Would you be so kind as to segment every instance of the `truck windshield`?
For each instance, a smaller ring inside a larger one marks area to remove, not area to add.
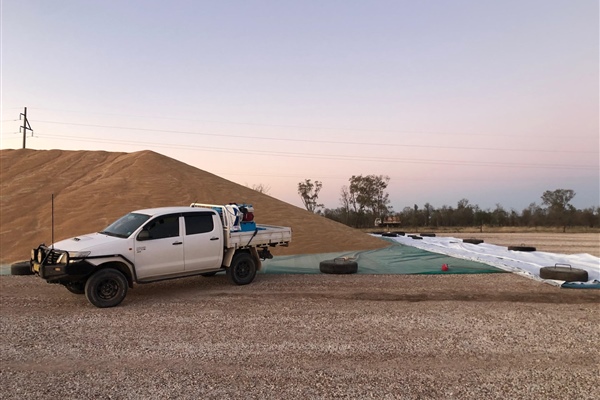
[[[123,238],[127,238],[141,226],[145,222],[150,218],[150,215],[135,213],[129,213],[116,221],[99,233],[111,236],[119,237]]]

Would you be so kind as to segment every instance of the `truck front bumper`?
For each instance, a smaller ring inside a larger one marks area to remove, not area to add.
[[[43,279],[50,283],[71,282],[80,280],[90,275],[95,270],[95,265],[91,264],[83,259],[70,259],[67,252],[53,249],[41,245],[37,249],[33,249],[31,259],[32,271]]]

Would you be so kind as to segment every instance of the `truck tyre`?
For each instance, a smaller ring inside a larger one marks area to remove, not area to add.
[[[65,283],[64,285],[68,291],[74,294],[81,295],[81,294],[85,294],[85,282],[68,282],[70,283]]]
[[[11,275],[32,275],[33,271],[31,270],[31,266],[29,261],[23,261],[21,262],[13,263],[11,266]]]
[[[256,264],[252,256],[248,253],[239,253],[234,256],[231,264],[226,273],[230,280],[235,284],[240,285],[244,285],[248,284],[252,282],[256,274]]]
[[[540,270],[540,278],[545,279],[560,280],[570,282],[576,281],[583,282],[588,282],[588,272],[585,270],[577,268],[573,268],[569,266],[554,266],[552,267],[542,267]]]
[[[106,268],[95,272],[87,281],[85,285],[85,295],[89,302],[95,306],[101,308],[113,307],[119,305],[126,296],[128,288],[128,282],[124,275],[118,270],[111,268]]]
[[[352,274],[358,272],[358,262],[344,258],[337,258],[333,260],[325,260],[321,262],[319,266],[320,272],[330,274]]]

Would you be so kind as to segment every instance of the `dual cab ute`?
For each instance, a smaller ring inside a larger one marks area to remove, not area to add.
[[[215,205],[194,203],[189,207],[169,207],[146,209],[131,212],[116,221],[100,232],[83,235],[60,241],[49,246],[43,244],[32,250],[31,261],[32,271],[48,282],[61,284],[74,294],[85,294],[89,302],[98,307],[112,307],[120,304],[134,283],[147,283],[169,279],[199,275],[210,276],[224,269],[233,283],[243,285],[251,283],[261,266],[261,259],[273,258],[268,247],[288,246],[291,241],[291,228],[255,224],[253,210],[251,205]]]

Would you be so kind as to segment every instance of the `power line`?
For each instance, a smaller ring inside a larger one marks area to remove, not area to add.
[[[409,145],[405,144],[381,143],[359,142],[348,142],[324,140],[300,139],[280,138],[256,136],[251,136],[224,134],[184,131],[143,128],[128,127],[104,125],[72,123],[53,121],[38,120],[39,123],[45,123],[63,125],[81,126],[112,129],[118,129],[147,132],[177,133],[183,134],[218,137],[225,137],[239,139],[248,139],[291,142],[313,143],[343,145],[372,146],[377,146],[407,148],[437,149],[460,150],[465,150],[515,152],[524,152],[531,153],[532,149],[519,148],[521,149],[476,147],[454,146]],[[579,151],[557,150],[550,150],[534,149],[539,153],[591,153],[595,154],[598,151]]]
[[[423,164],[466,166],[497,167],[524,168],[561,169],[584,170],[590,169],[597,170],[597,166],[582,166],[551,164],[531,164],[521,163],[515,164],[491,162],[470,162],[447,160],[409,159],[405,158],[381,157],[370,157],[346,155],[324,154],[295,153],[289,152],[265,151],[248,150],[227,148],[197,146],[144,142],[77,138],[70,136],[39,133],[35,136],[68,139],[74,141],[78,141],[98,143],[114,143],[134,145],[140,145],[179,149],[188,149],[201,150],[215,152],[239,154],[253,154],[283,157],[337,160],[373,162],[389,162],[400,163]]]
[[[148,118],[178,121],[185,121],[207,123],[213,123],[235,125],[260,126],[284,128],[292,128],[308,130],[325,130],[346,131],[380,133],[393,133],[406,134],[411,133],[423,135],[462,136],[495,137],[499,135],[477,132],[478,133],[456,132],[422,131],[416,130],[369,129],[340,127],[329,127],[309,126],[297,125],[275,124],[224,121],[191,119],[157,116],[110,113],[105,113],[81,111],[66,110],[42,108],[33,108],[40,110],[64,112],[97,115],[107,115],[123,117],[128,117],[150,119]],[[544,138],[566,138],[571,139],[584,137],[580,137],[557,135],[545,135]],[[519,138],[523,136],[522,134],[511,134],[503,133],[501,137],[515,137]]]

